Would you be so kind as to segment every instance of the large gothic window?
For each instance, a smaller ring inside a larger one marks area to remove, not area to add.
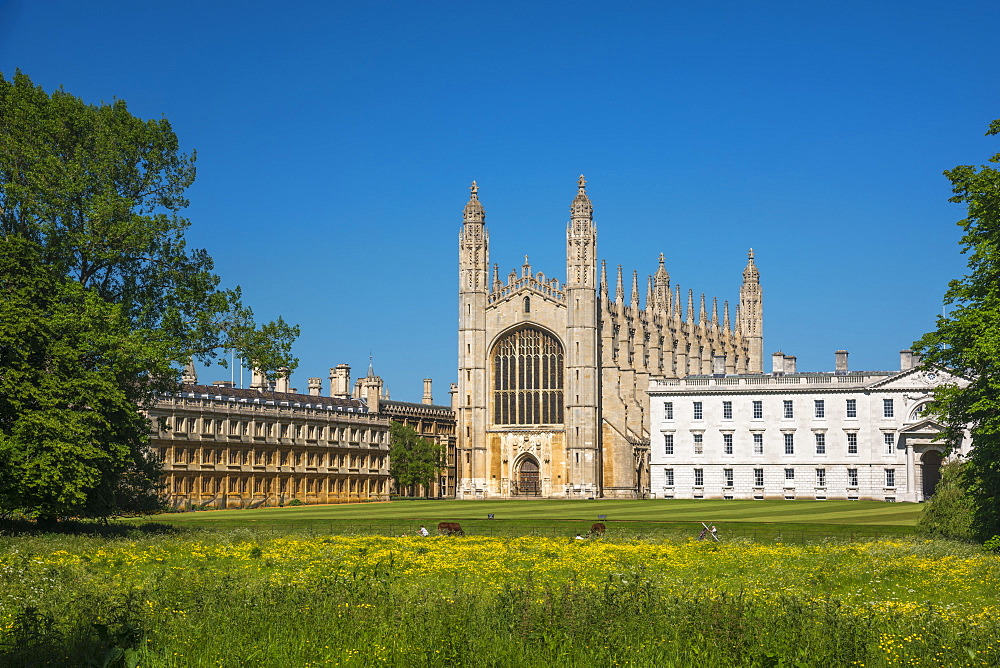
[[[550,334],[534,328],[523,328],[507,334],[496,344],[493,354],[493,411],[495,424],[563,424],[563,350],[561,344]]]

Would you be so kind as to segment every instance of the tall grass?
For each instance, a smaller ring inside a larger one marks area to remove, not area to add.
[[[809,666],[996,665],[1000,660],[1000,559],[956,543],[892,541],[804,546],[662,541],[624,541],[529,538],[408,538],[295,536],[239,530],[227,532],[112,540],[79,536],[0,538],[0,662],[4,665],[277,666],[617,666]]]

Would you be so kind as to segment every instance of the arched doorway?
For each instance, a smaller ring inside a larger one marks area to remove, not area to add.
[[[925,499],[932,496],[941,476],[940,470],[943,457],[942,452],[935,450],[928,450],[921,457],[922,491]]]
[[[536,496],[540,495],[539,472],[539,468],[537,460],[534,457],[528,456],[521,460],[517,466],[514,482],[514,494],[519,495]]]

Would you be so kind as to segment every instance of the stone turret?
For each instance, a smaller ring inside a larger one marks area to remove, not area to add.
[[[479,185],[473,180],[470,190],[470,197],[463,210],[463,222],[459,237],[459,272],[458,393],[455,401],[456,413],[458,476],[465,480],[470,492],[486,489],[487,481],[485,436],[487,427],[487,360],[486,311],[488,300],[489,237],[485,222],[486,214],[478,195]]]
[[[763,344],[762,331],[762,291],[759,280],[759,271],[754,262],[754,252],[752,248],[748,251],[748,262],[743,272],[743,281],[740,293],[740,327],[743,337],[747,344],[749,357],[747,367],[747,373],[762,373]]]

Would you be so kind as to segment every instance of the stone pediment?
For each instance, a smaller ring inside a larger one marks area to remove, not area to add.
[[[884,390],[913,390],[930,392],[933,388],[944,384],[953,383],[964,384],[965,380],[960,377],[938,369],[927,370],[916,368],[900,372],[871,384],[869,388]]]
[[[932,418],[926,418],[914,423],[903,427],[900,431],[901,434],[939,434],[945,432],[945,425]]]

